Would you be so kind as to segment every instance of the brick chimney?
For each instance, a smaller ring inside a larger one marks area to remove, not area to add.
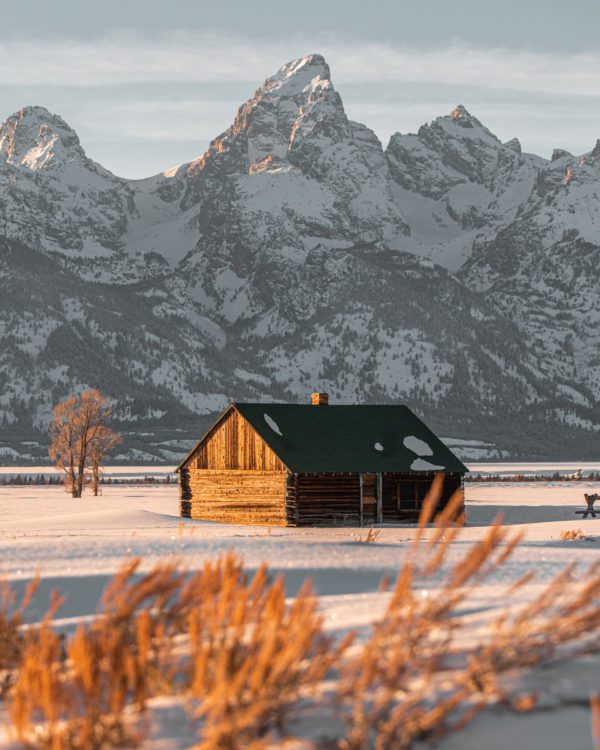
[[[324,392],[320,393],[319,392],[315,392],[311,394],[311,405],[328,405],[329,401],[329,394]]]

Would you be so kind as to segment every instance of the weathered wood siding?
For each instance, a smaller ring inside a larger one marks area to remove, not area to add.
[[[190,518],[221,522],[249,524],[286,525],[285,495],[286,471],[198,469],[190,468],[188,481],[190,490],[189,513]]]
[[[222,469],[271,471],[284,471],[285,467],[276,455],[237,411],[231,409],[213,428],[207,435],[202,443],[190,457],[187,463],[188,468],[217,470]]]
[[[360,486],[358,473],[342,474],[298,474],[290,475],[286,483],[287,525],[298,526],[358,526],[360,522]]]
[[[183,517],[222,522],[253,524],[286,525],[285,497],[286,468],[268,446],[235,409],[231,409],[214,426],[180,470],[180,510]]]

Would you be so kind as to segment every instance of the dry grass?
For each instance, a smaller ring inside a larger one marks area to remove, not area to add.
[[[88,626],[81,626],[66,646],[47,621],[25,633],[21,659],[10,695],[9,712],[18,737],[25,745],[46,750],[98,750],[135,744],[140,735],[128,718],[132,706],[140,717],[150,696],[175,692],[190,697],[201,729],[200,748],[257,748],[269,730],[282,727],[292,706],[312,693],[339,658],[347,643],[336,644],[323,634],[315,596],[307,585],[291,604],[286,603],[283,579],[270,580],[266,568],[261,568],[249,582],[236,555],[229,554],[190,576],[176,564],[163,564],[136,578],[139,560],[129,561],[108,585],[97,618]]]
[[[14,671],[20,662],[23,648],[23,639],[20,631],[23,620],[23,614],[39,585],[39,578],[36,577],[29,585],[21,602],[17,606],[15,593],[7,583],[0,581],[0,699],[2,699],[9,687],[14,676]]]
[[[264,739],[272,729],[284,733],[285,721],[294,705],[315,693],[327,673],[338,662],[349,642],[349,638],[336,645],[323,634],[321,619],[316,613],[317,602],[309,584],[305,585],[290,606],[286,606],[283,578],[279,577],[273,582],[269,582],[266,567],[261,567],[249,585],[241,587],[235,576],[223,581],[217,603],[207,601],[190,614],[190,631],[192,665],[191,694],[199,700],[198,716],[203,719],[202,739],[198,747],[204,750],[238,750],[262,747]]]
[[[584,585],[573,584],[573,567],[564,571],[533,602],[497,618],[484,642],[472,648],[460,610],[481,581],[505,562],[520,541],[520,535],[511,533],[497,521],[482,539],[448,570],[443,569],[450,545],[461,531],[449,524],[463,500],[458,494],[436,518],[436,529],[427,536],[425,528],[434,515],[437,498],[435,490],[426,501],[416,538],[398,577],[385,614],[361,649],[341,665],[338,698],[347,723],[347,736],[338,743],[341,750],[408,749],[418,740],[437,738],[462,727],[489,704],[504,703],[518,710],[528,710],[535,704],[535,696],[513,696],[502,681],[505,675],[527,669],[568,650],[570,657],[600,648],[592,638],[600,626],[600,607],[594,593],[600,586],[600,573],[591,569]],[[507,602],[532,577],[526,576],[503,594]],[[435,596],[427,596],[423,585],[436,575]]]
[[[134,742],[136,736],[128,730],[124,717],[128,705],[133,703],[141,710],[153,688],[164,687],[165,683],[161,668],[169,647],[171,604],[183,585],[183,574],[173,565],[161,565],[139,580],[133,580],[140,561],[134,560],[124,566],[111,582],[104,595],[98,616],[90,626],[80,626],[65,650],[60,636],[45,621],[40,627],[27,632],[24,643],[22,660],[11,695],[9,709],[18,737],[26,743],[51,750],[99,750],[106,747],[117,747]]]
[[[580,584],[574,580],[574,568],[567,568],[531,602],[505,610],[476,644],[461,612],[482,581],[506,562],[521,538],[495,522],[480,542],[470,545],[461,557],[450,562],[450,549],[462,530],[453,523],[463,498],[458,495],[436,516],[439,483],[427,501],[412,545],[389,595],[386,611],[362,643],[354,644],[352,636],[337,642],[324,633],[316,599],[308,583],[292,601],[286,600],[283,579],[271,580],[265,565],[248,579],[238,558],[230,553],[191,574],[172,562],[159,565],[142,576],[137,559],[126,564],[107,588],[96,619],[64,643],[48,618],[36,628],[20,631],[22,609],[5,592],[0,617],[0,650],[6,674],[13,675],[7,703],[15,730],[24,745],[45,750],[97,750],[134,744],[142,734],[144,710],[149,697],[171,693],[186,701],[198,731],[198,750],[259,750],[271,743],[283,743],[294,718],[327,714],[339,731],[325,745],[343,750],[407,750],[417,742],[457,730],[487,706],[500,703],[525,711],[535,706],[535,696],[515,693],[506,679],[555,656],[573,657],[600,649],[593,637],[600,627],[600,572],[590,570]],[[592,723],[596,744],[600,750],[600,699],[592,698]],[[527,575],[502,594],[507,603],[532,578]]]
[[[366,536],[360,538],[360,543],[376,543],[379,539],[381,532],[379,529],[375,529],[374,527],[370,527]]]
[[[600,750],[600,695],[597,694],[592,696],[590,700],[591,712],[591,720],[592,738],[594,750]]]
[[[564,530],[560,532],[560,539],[569,541],[586,540],[591,540],[592,538],[585,535],[581,529],[575,530]]]

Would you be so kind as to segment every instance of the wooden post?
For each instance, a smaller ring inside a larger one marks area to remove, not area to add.
[[[359,518],[359,523],[361,527],[364,525],[363,498],[363,477],[362,473],[359,474],[360,492]]]
[[[382,489],[382,475],[383,474],[379,473],[375,476],[377,477],[376,488],[377,495],[376,498],[376,515],[377,523],[382,523],[383,521],[382,504],[383,506]]]

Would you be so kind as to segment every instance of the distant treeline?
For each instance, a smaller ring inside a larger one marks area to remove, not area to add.
[[[550,475],[528,474],[513,474],[509,475],[493,474],[479,474],[470,473],[465,475],[465,482],[482,483],[512,483],[539,482],[600,482],[600,471],[587,473],[563,474],[556,472]],[[0,486],[14,485],[18,486],[29,485],[59,485],[63,483],[64,477],[58,474],[48,475],[17,474],[15,475],[0,475]],[[100,485],[129,485],[142,484],[147,485],[176,483],[177,479],[174,475],[168,474],[163,477],[150,476],[123,478],[100,477]]]
[[[550,475],[528,474],[513,474],[509,475],[493,474],[478,474],[470,473],[465,475],[465,481],[470,482],[487,482],[491,483],[508,482],[520,483],[529,482],[576,482],[580,481],[589,482],[600,482],[600,472],[579,472],[567,474],[556,472]]]
[[[35,475],[27,474],[17,474],[15,475],[0,475],[0,485],[61,485],[65,478],[59,474],[47,476],[42,474]],[[100,485],[146,484],[167,484],[176,483],[176,478],[169,474],[164,477],[159,477],[149,476],[130,478],[122,478],[100,477]]]

